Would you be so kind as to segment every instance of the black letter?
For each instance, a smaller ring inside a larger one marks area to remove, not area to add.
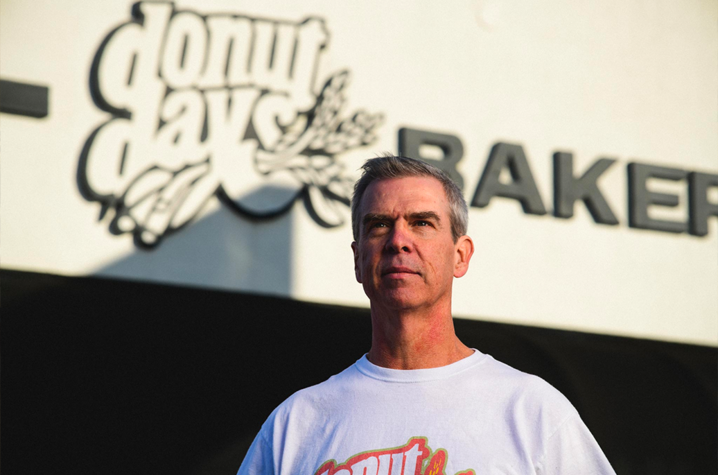
[[[460,173],[456,170],[456,166],[463,156],[463,146],[461,141],[457,136],[406,128],[400,128],[399,133],[399,154],[406,157],[418,159],[437,167],[443,171],[463,190],[464,180]],[[443,152],[444,157],[440,160],[434,160],[429,158],[425,158],[420,155],[420,146],[425,144],[439,147]]]
[[[554,171],[554,216],[562,218],[571,218],[574,213],[574,204],[577,199],[582,199],[596,223],[615,225],[619,223],[597,185],[597,180],[616,160],[604,158],[596,161],[579,179],[573,177],[573,157],[571,153],[557,152],[553,155]]]
[[[649,178],[657,178],[677,181],[685,179],[687,174],[684,170],[636,163],[628,163],[629,227],[677,233],[687,232],[688,226],[686,222],[679,222],[653,219],[648,216],[648,206],[653,205],[673,207],[679,205],[679,197],[675,195],[655,192],[650,192],[646,187],[646,183]]]
[[[518,200],[521,204],[524,212],[529,214],[544,215],[546,212],[521,145],[498,143],[493,146],[488,160],[470,205],[481,208],[487,206],[493,196],[498,196]],[[504,167],[508,167],[513,181],[511,184],[504,184],[499,181],[500,172]]]
[[[690,233],[697,236],[706,236],[708,233],[708,217],[711,215],[718,216],[718,203],[709,203],[707,194],[709,187],[718,187],[718,175],[705,173],[692,172],[688,174],[689,190],[689,213]]]
[[[49,87],[43,86],[35,85],[7,80],[0,80],[0,112],[21,115],[30,117],[41,118],[48,116],[48,105]]]

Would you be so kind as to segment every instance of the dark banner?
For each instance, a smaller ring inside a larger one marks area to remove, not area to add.
[[[0,273],[2,308],[2,395],[1,470],[6,474],[233,474],[264,419],[276,405],[299,388],[320,382],[350,365],[370,347],[369,310],[314,304],[270,297],[95,278],[74,278],[5,270]],[[718,474],[718,348],[456,319],[457,333],[465,343],[524,371],[537,374],[556,386],[573,402],[620,475]]]

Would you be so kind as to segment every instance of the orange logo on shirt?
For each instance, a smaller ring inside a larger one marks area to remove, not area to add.
[[[427,445],[427,439],[422,437],[413,437],[405,445],[395,448],[370,451],[357,454],[351,457],[344,463],[338,466],[334,460],[330,460],[322,464],[314,475],[446,475],[444,469],[448,455],[445,449],[439,449],[433,453]],[[475,471],[471,469],[458,472],[454,475],[475,475]]]

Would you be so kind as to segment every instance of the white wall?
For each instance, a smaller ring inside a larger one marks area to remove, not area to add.
[[[276,99],[276,111],[289,118],[312,104],[325,81],[343,68],[351,72],[342,118],[359,109],[385,116],[372,145],[352,148],[326,159],[344,171],[308,177],[283,171],[260,177],[252,166],[253,148],[232,132],[247,127],[239,122],[220,130],[221,113],[213,117],[209,142],[173,143],[152,129],[162,104],[164,85],[155,74],[162,61],[173,62],[171,49],[161,49],[165,23],[153,23],[158,37],[149,38],[150,23],[136,28],[138,43],[116,41],[100,67],[104,93],[116,102],[125,99],[133,114],[130,154],[121,177],[118,147],[93,148],[89,175],[97,191],[119,194],[143,168],[157,163],[172,171],[210,156],[211,170],[195,187],[184,212],[188,218],[220,182],[252,209],[282,204],[305,183],[319,183],[329,175],[351,181],[363,160],[385,150],[396,151],[400,126],[458,135],[464,145],[464,157],[458,167],[464,178],[466,199],[471,200],[492,147],[498,141],[522,145],[549,215],[527,216],[515,201],[495,197],[487,208],[471,208],[469,233],[478,247],[468,275],[456,283],[454,311],[459,316],[718,346],[718,218],[710,218],[707,237],[629,228],[626,165],[632,161],[716,174],[718,168],[718,3],[712,1],[544,1],[360,2],[258,2],[218,1],[178,2],[174,8],[203,14],[231,14],[285,22],[308,43],[325,37],[311,91],[254,75],[250,80],[289,94]],[[111,235],[112,208],[99,221],[100,205],[82,198],[76,176],[83,146],[94,129],[111,117],[93,103],[88,82],[93,58],[105,36],[115,27],[130,20],[131,2],[3,0],[0,6],[0,78],[49,86],[51,112],[45,120],[0,114],[0,235],[2,268],[75,275],[100,275],[284,295],[300,299],[354,305],[368,304],[353,276],[349,226],[320,227],[298,200],[288,213],[268,222],[241,219],[212,196],[192,224],[165,239],[154,251],[138,250],[129,234]],[[620,225],[596,225],[580,201],[571,220],[552,218],[552,153],[572,151],[577,174],[602,156],[618,160],[598,182]],[[686,181],[653,180],[649,187],[681,196],[678,208],[651,207],[654,218],[686,221]],[[122,97],[132,51],[138,47],[146,59],[155,45],[160,64],[136,65],[132,93]],[[346,205],[312,196],[324,219],[349,219]],[[256,124],[272,125],[267,99],[253,114]],[[189,110],[182,116],[189,122],[204,119],[204,110]],[[175,97],[187,106],[211,93]],[[308,16],[324,19],[323,29],[318,24],[296,25]],[[718,203],[718,189],[712,189],[708,200]],[[249,118],[246,106],[236,118]],[[175,127],[172,111],[164,110]]]

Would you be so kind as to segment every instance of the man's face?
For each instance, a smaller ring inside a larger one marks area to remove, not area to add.
[[[452,239],[449,204],[442,184],[433,177],[404,177],[374,181],[367,188],[360,204],[359,242],[351,243],[354,254],[356,279],[361,283],[372,304],[388,309],[403,310],[430,308],[438,303],[450,305],[453,278],[464,276],[474,247],[469,237],[463,235],[455,244]]]

